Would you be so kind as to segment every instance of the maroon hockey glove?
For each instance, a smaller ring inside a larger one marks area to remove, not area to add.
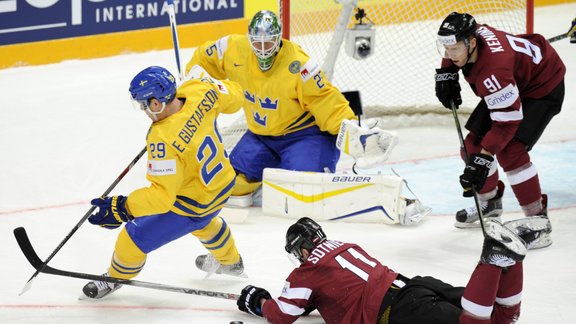
[[[241,292],[241,295],[237,301],[237,305],[240,310],[247,313],[262,317],[261,300],[262,298],[266,299],[270,299],[272,298],[268,291],[262,288],[256,287],[251,285],[247,285]]]

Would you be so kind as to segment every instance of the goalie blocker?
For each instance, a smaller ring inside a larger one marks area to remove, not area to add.
[[[267,215],[300,219],[303,215],[319,221],[328,220],[350,222],[395,224],[409,225],[417,223],[425,216],[430,213],[431,209],[425,207],[416,199],[408,199],[401,196],[404,181],[401,177],[389,175],[363,175],[293,171],[278,169],[267,168],[264,170],[262,212]]]

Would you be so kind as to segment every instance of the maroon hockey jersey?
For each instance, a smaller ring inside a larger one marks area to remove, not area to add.
[[[463,70],[466,81],[470,84],[474,93],[485,101],[489,110],[492,121],[492,127],[482,140],[481,146],[495,155],[511,140],[523,118],[521,98],[540,98],[546,96],[558,85],[564,77],[566,69],[558,54],[542,35],[534,34],[512,35],[486,25],[479,25],[476,30],[478,58],[471,66],[465,66]],[[444,66],[452,63],[444,62]]]
[[[292,272],[287,279],[281,295],[277,298],[267,300],[262,307],[263,315],[270,323],[292,323],[302,314],[307,306],[315,305],[326,323],[376,323],[378,314],[384,295],[398,274],[367,254],[364,250],[357,245],[333,240],[327,240],[316,247],[307,260]]]

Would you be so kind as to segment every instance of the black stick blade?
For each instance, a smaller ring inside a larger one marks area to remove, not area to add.
[[[14,229],[14,235],[20,248],[27,259],[34,268],[39,271],[43,268],[44,264],[37,254],[32,246],[25,229],[23,227],[19,227]]]

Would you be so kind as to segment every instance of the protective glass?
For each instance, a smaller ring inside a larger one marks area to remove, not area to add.
[[[295,254],[289,253],[287,256],[290,261],[295,267],[299,267],[302,263],[299,258]]]
[[[446,45],[439,41],[437,41],[437,48],[438,52],[442,58],[455,58],[460,57],[466,54],[468,50],[466,45],[465,42],[461,41],[451,45]]]
[[[144,111],[149,109],[149,101],[147,100],[137,100],[133,98],[131,94],[129,94],[131,103],[134,109],[140,110]]]
[[[156,112],[152,111],[150,108],[150,100],[137,100],[132,97],[132,95],[130,95],[131,102],[134,109],[140,110],[145,112],[153,121],[157,121],[158,120],[157,115],[162,113],[166,107],[166,103],[162,103],[162,107],[160,111]]]

